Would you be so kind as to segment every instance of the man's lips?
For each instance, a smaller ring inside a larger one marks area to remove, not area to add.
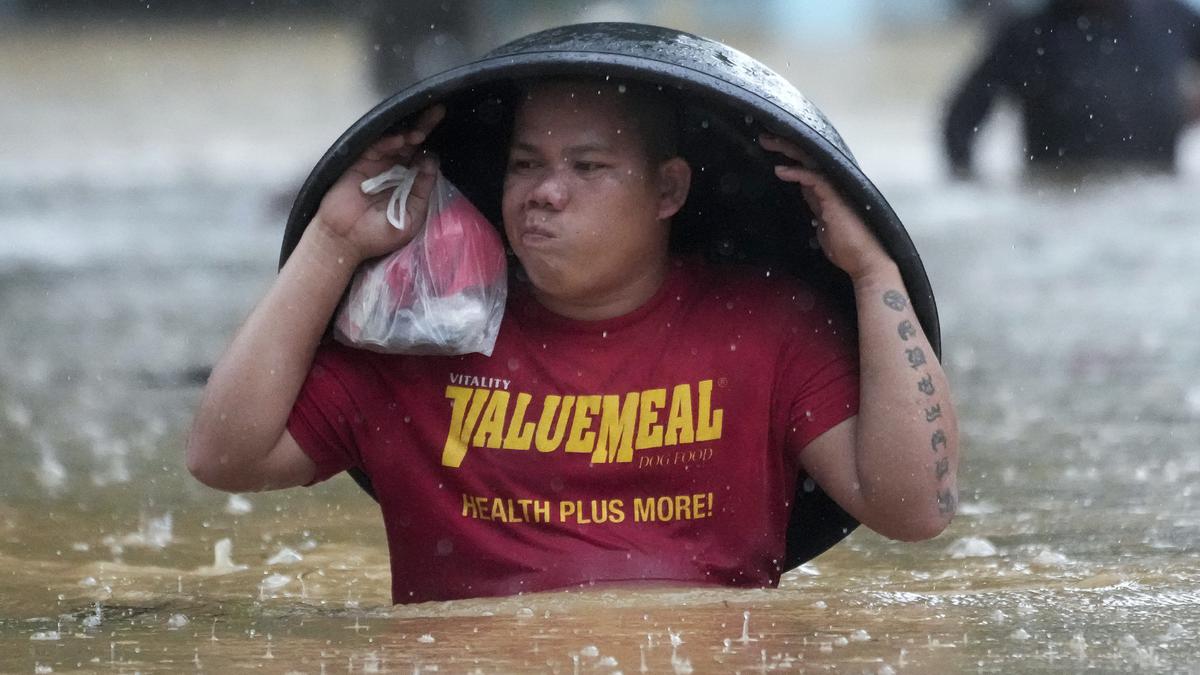
[[[533,243],[557,238],[557,234],[551,229],[539,224],[528,222],[519,227],[519,235],[522,241]]]

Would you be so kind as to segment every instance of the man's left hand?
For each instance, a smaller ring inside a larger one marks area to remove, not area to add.
[[[813,214],[818,241],[829,260],[856,280],[868,277],[877,270],[895,265],[887,253],[859,216],[847,203],[827,179],[815,170],[815,163],[798,146],[777,136],[764,133],[759,136],[759,144],[768,151],[781,154],[796,163],[780,164],[775,166],[775,173],[781,180],[800,185],[803,195]]]

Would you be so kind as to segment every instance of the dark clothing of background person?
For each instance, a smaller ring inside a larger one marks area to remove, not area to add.
[[[1177,0],[1052,0],[1046,8],[1031,16],[1013,21],[1002,32],[951,100],[944,128],[945,147],[952,169],[959,174],[970,173],[974,136],[997,96],[1012,97],[1023,114],[1024,158],[1039,170],[1129,164],[1165,170],[1174,169],[1176,141],[1195,113],[1182,85],[1188,62],[1200,63],[1200,15]]]
[[[390,95],[422,79],[462,64],[480,55],[482,51],[476,45],[479,3],[460,0],[448,0],[440,2],[414,2],[407,0],[373,0],[363,4],[361,10],[369,46],[370,75],[372,87],[381,96]]]

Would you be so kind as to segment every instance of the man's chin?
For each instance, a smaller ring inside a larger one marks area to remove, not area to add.
[[[531,253],[527,252],[518,252],[518,257],[525,277],[536,290],[553,294],[563,291],[568,284],[568,277],[564,272],[562,266],[546,259],[546,256]]]

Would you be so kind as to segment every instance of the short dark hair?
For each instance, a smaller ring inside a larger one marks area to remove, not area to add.
[[[680,154],[678,106],[663,86],[637,81],[626,81],[581,75],[577,76],[559,76],[524,79],[516,82],[520,98],[524,99],[530,91],[538,87],[564,84],[596,87],[598,93],[604,93],[606,89],[619,95],[623,111],[632,122],[641,141],[648,161],[655,166]]]

